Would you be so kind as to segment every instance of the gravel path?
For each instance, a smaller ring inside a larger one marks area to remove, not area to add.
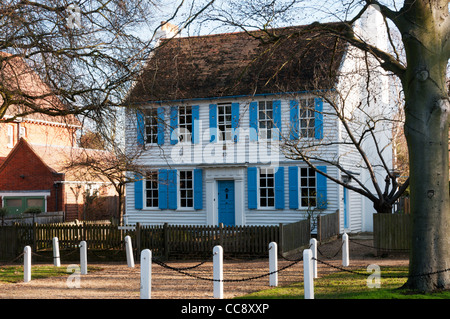
[[[70,275],[45,279],[35,279],[28,283],[0,283],[0,299],[140,299],[140,268],[138,263],[134,268],[128,268],[125,262],[123,263],[94,264],[104,270],[89,273],[80,277],[80,288],[68,288],[68,281],[75,285],[76,281],[70,281]],[[198,279],[154,264],[152,268],[152,299],[211,299],[213,294],[213,281]],[[350,241],[350,268],[367,266],[372,263],[381,266],[408,265],[408,259],[406,255],[399,255],[384,257],[375,257],[372,240],[364,239]],[[224,279],[237,279],[237,280],[249,278],[269,273],[268,259],[249,260],[229,259],[225,256],[224,263]],[[224,298],[230,298],[269,288],[269,276],[247,281],[224,282]],[[279,273],[278,277],[280,286],[302,281],[302,274],[303,262],[293,263],[279,257],[279,269],[285,266],[292,265]],[[329,259],[340,250],[341,241],[337,240],[320,246],[318,259],[337,266],[341,266],[341,252]],[[203,278],[212,278],[212,258],[211,260],[194,269],[186,270],[189,274]],[[198,265],[199,261],[176,261],[167,263],[172,267],[180,268]],[[319,276],[337,270],[319,262],[318,267]],[[288,257],[291,260],[299,259],[300,255]],[[67,267],[68,263],[61,266]]]

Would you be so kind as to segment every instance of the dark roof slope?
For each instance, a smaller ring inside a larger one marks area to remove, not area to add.
[[[333,36],[322,32],[323,27],[319,28],[313,25],[273,29],[269,30],[270,36],[262,31],[229,33],[213,35],[165,39],[154,52],[130,93],[127,102],[142,102],[189,99],[288,92],[330,88],[334,86],[335,77],[341,62],[345,49],[345,43]],[[345,28],[344,23],[334,23],[325,25],[336,30]]]

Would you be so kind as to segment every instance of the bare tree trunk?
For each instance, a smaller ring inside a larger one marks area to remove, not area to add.
[[[448,111],[448,101],[444,99],[435,86],[432,80],[427,80],[423,85],[428,88],[421,90],[412,89],[407,101],[407,111],[405,127],[405,132],[408,143],[410,162],[410,181],[412,225],[412,251],[410,259],[410,273],[411,277],[408,283],[411,288],[426,291],[445,288],[450,288],[450,272],[444,272],[430,276],[416,276],[419,274],[435,272],[450,268],[450,221],[449,190]],[[417,110],[412,112],[412,108]]]
[[[450,217],[449,194],[449,104],[445,73],[448,60],[447,46],[443,44],[446,40],[448,29],[442,21],[442,17],[448,16],[448,8],[445,1],[417,1],[409,7],[408,16],[416,22],[407,26],[408,33],[403,33],[408,68],[402,81],[406,99],[405,114],[405,135],[408,143],[410,163],[410,179],[412,226],[412,243],[410,259],[410,277],[407,284],[409,288],[422,291],[431,291],[450,288],[450,271],[444,271],[450,267]]]

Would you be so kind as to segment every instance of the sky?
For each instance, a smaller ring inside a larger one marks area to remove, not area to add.
[[[316,21],[323,22],[338,21],[340,18],[336,15],[343,16],[339,12],[339,1],[333,0],[311,1],[281,0],[277,1],[263,0],[249,0],[245,1],[231,0],[216,0],[213,5],[207,8],[214,10],[207,10],[190,24],[187,28],[182,29],[181,34],[183,36],[202,35],[227,32],[240,31],[239,28],[227,26],[223,21],[224,19],[245,25],[250,29],[260,26],[270,20],[271,27],[280,27],[292,25],[300,25],[309,24]],[[161,0],[156,6],[154,11],[155,15],[149,19],[150,21],[146,27],[145,36],[151,37],[155,28],[163,21],[167,21],[175,13],[176,8],[180,8],[177,15],[171,22],[181,27],[192,12],[197,12],[209,1],[205,0],[193,0],[189,1],[179,0]],[[273,14],[277,10],[284,10],[279,14]],[[276,3],[277,4],[264,6],[265,3]]]

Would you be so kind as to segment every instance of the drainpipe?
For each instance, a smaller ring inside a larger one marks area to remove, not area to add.
[[[55,182],[54,184],[55,192],[55,212],[59,211],[58,210],[58,191],[59,183]]]

